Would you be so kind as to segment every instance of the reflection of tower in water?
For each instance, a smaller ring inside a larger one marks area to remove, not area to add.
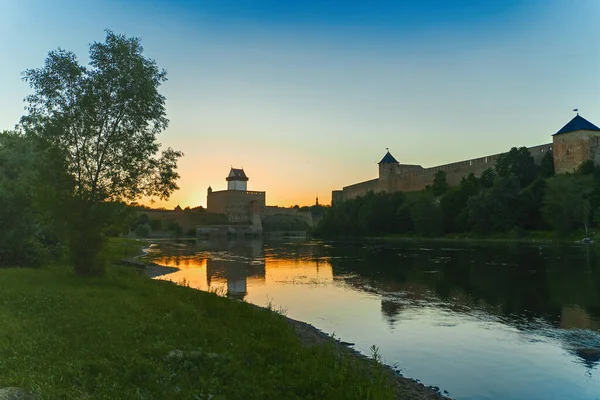
[[[206,265],[207,282],[210,289],[212,283],[226,283],[228,297],[243,299],[247,293],[248,280],[259,281],[265,282],[265,265],[262,248],[262,240],[230,240],[223,243],[221,247],[224,251],[220,251],[214,254],[209,255]]]

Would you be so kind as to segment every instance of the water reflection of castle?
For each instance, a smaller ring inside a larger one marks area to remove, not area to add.
[[[264,284],[265,278],[265,266],[262,237],[248,240],[243,240],[229,241],[225,239],[217,242],[213,241],[200,242],[200,249],[204,248],[212,253],[206,261],[206,275],[209,288],[215,283],[226,283],[227,291],[227,296],[242,299],[246,296],[248,283],[249,280],[256,284]]]

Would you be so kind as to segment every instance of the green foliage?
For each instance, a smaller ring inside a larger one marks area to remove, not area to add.
[[[496,174],[500,177],[507,177],[511,175],[516,176],[522,188],[523,187],[528,186],[535,179],[537,172],[537,168],[529,151],[526,147],[522,147],[518,148],[514,147],[507,153],[501,154],[498,158],[495,164],[495,168]]]
[[[182,228],[177,221],[173,220],[169,220],[166,224],[166,230],[172,233],[173,235],[178,236],[182,234],[183,230]]]
[[[135,199],[143,195],[166,199],[177,187],[176,163],[182,153],[169,148],[156,157],[160,149],[156,137],[167,125],[164,96],[157,89],[166,79],[166,72],[158,68],[154,60],[144,57],[139,38],[130,38],[107,31],[105,43],[93,42],[89,48],[89,66],[81,65],[74,53],[60,49],[50,52],[43,67],[25,71],[24,77],[34,93],[26,97],[28,114],[22,118],[21,125],[28,135],[40,139],[48,149],[57,149],[64,161],[63,167],[73,181],[71,209],[56,217],[67,221],[71,231],[86,228],[80,238],[75,232],[70,241],[70,246],[89,246],[89,249],[70,249],[76,272],[84,274],[102,273],[101,255],[103,239],[107,232],[107,226],[100,216],[106,217],[108,209],[103,203]]]
[[[439,235],[442,231],[442,214],[439,203],[431,192],[425,191],[412,196],[409,200],[410,204],[410,213],[414,226],[415,231],[422,236],[432,236]]]
[[[593,177],[589,175],[583,176],[566,174],[555,176],[547,181],[547,192],[543,202],[543,215],[546,222],[555,229],[558,233],[563,235],[579,227],[583,227],[587,230],[590,219],[591,212],[590,203],[588,198],[592,190]]]
[[[142,225],[137,225],[135,229],[135,235],[140,238],[147,238],[149,235],[150,230],[148,226],[149,225],[144,224]]]
[[[64,199],[62,197],[68,190],[68,180],[60,170],[59,158],[52,150],[44,151],[35,139],[13,132],[0,132],[0,139],[0,228],[0,265],[11,265],[34,266],[50,259],[59,257],[61,252],[60,241],[64,232],[60,221],[52,217],[51,211],[58,208]]]
[[[401,212],[406,201],[404,194],[399,192],[391,194],[369,192],[365,196],[336,204],[329,208],[316,228],[314,234],[322,236],[334,236],[343,237],[405,232],[406,226],[406,217],[409,211]]]
[[[446,172],[442,170],[438,170],[440,171],[437,171],[434,177],[433,184],[431,187],[432,192],[436,196],[440,196],[448,190],[448,185],[446,177]]]
[[[547,225],[543,219],[541,209],[542,211],[543,201],[546,191],[547,185],[545,180],[541,178],[538,178],[528,187],[520,191],[517,198],[515,211],[519,228],[526,230],[546,229]]]
[[[162,220],[160,219],[149,219],[149,224],[152,230],[155,231],[161,230],[162,226]]]
[[[545,179],[552,177],[555,173],[553,153],[554,152],[550,151],[546,153],[542,159],[539,171],[540,176]]]
[[[467,203],[468,217],[469,223],[476,232],[487,234],[494,232],[504,232],[513,229],[517,225],[518,219],[516,212],[516,207],[518,203],[519,185],[517,178],[513,176],[497,178],[492,188],[483,190],[475,196],[470,197]]]
[[[446,179],[446,171],[439,171],[435,173],[435,177],[433,179],[433,184],[431,187],[431,191],[432,189],[434,195],[439,196],[440,196],[445,193],[448,188],[448,182]]]
[[[595,172],[596,168],[593,161],[591,160],[586,160],[580,165],[579,166],[576,171],[576,174],[581,175],[593,175]]]
[[[480,178],[481,187],[484,188],[489,188],[493,186],[496,174],[495,175],[494,169],[490,168],[486,168],[488,169],[484,170]]]

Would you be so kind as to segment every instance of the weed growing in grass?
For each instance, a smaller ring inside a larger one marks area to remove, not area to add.
[[[215,287],[211,287],[208,289],[208,293],[214,294],[221,297],[225,297],[227,293],[227,289],[225,287],[221,286],[217,286]]]
[[[184,287],[190,287],[190,284],[187,278],[185,277],[183,277],[183,278],[179,280],[177,284]]]

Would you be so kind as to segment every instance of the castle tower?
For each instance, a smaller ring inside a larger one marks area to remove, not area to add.
[[[384,156],[378,164],[379,166],[379,185],[380,189],[387,191],[391,191],[392,178],[394,175],[397,167],[399,163],[391,154],[388,149],[385,150],[388,150]]]
[[[247,181],[250,179],[246,175],[243,169],[231,168],[230,172],[226,180],[228,184],[227,190],[247,191]]]
[[[552,146],[555,170],[557,174],[575,171],[584,161],[593,160],[596,165],[600,164],[600,128],[585,119],[578,114],[574,118],[556,133],[553,136],[553,146]]]

